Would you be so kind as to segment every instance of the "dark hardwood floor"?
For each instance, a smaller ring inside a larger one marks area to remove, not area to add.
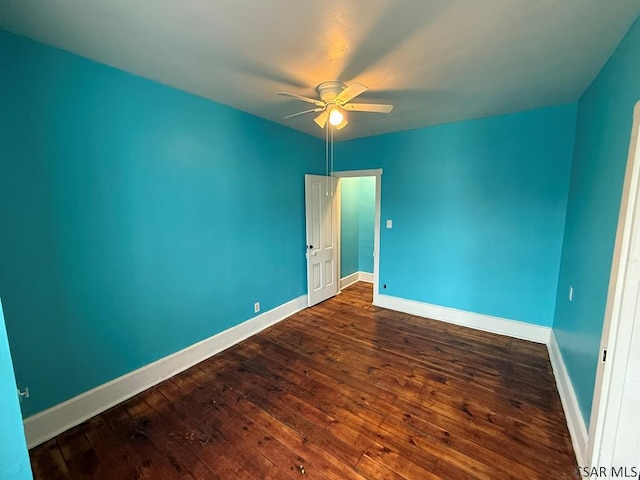
[[[305,310],[30,451],[35,479],[275,479],[358,479],[362,480],[559,479],[579,478],[567,428],[545,346],[486,333],[373,307],[371,285],[359,283],[320,305]]]

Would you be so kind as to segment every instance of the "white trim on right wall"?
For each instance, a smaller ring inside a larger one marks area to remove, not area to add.
[[[547,345],[549,355],[557,387],[561,401],[577,462],[579,466],[586,466],[585,462],[587,451],[588,437],[588,433],[585,422],[582,415],[575,392],[554,333],[551,331],[550,339]]]

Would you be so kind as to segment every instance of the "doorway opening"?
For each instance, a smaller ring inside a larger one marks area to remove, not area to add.
[[[338,187],[335,211],[339,217],[337,222],[339,254],[337,263],[340,282],[340,290],[358,281],[365,281],[373,284],[374,304],[378,293],[378,283],[380,231],[380,215],[381,183],[382,169],[370,170],[339,171],[333,172],[333,176],[338,178]]]
[[[340,220],[339,235],[340,249],[340,290],[358,281],[373,283],[374,220],[375,214],[375,177],[349,177],[339,180],[340,200],[340,207],[339,214]]]
[[[305,175],[306,246],[308,298],[309,307],[321,302],[339,293],[346,284],[361,279],[373,283],[373,303],[378,301],[380,228],[381,182],[382,169],[373,170],[343,171],[332,172],[332,176]],[[347,196],[356,196],[354,203],[360,203],[360,193],[364,190],[363,213],[363,232],[362,264],[360,264],[360,225],[351,229],[357,231],[357,261],[351,252],[346,252],[345,259],[346,269],[353,269],[355,264],[358,269],[344,274],[341,263],[341,194],[343,185]],[[371,272],[360,273],[360,265]],[[373,221],[373,239],[371,242],[371,221]],[[370,218],[373,209],[373,219]]]

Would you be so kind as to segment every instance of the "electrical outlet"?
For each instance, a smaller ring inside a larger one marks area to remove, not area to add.
[[[259,302],[255,302],[254,305],[254,313],[258,313],[260,310],[260,304]]]

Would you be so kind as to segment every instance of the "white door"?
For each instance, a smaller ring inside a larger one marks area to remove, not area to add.
[[[337,294],[339,283],[337,277],[337,241],[336,218],[334,210],[334,201],[338,180],[332,177],[313,175],[305,175],[306,236],[307,246],[308,306],[312,306]]]
[[[637,479],[640,462],[640,432],[638,428],[640,421],[640,101],[635,106],[631,140],[623,191],[606,308],[601,347],[607,349],[606,363],[600,361],[598,365],[585,464],[590,467],[604,468],[608,473],[626,466],[625,472]]]

